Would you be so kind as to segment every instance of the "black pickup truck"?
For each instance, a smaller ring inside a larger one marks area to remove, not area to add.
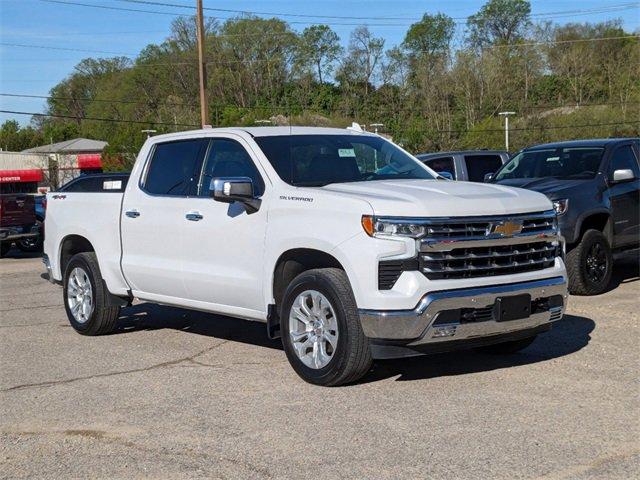
[[[567,245],[566,264],[569,277],[569,288],[572,294],[593,295],[605,291],[611,279],[614,254],[640,247],[640,140],[636,138],[619,138],[617,139],[582,140],[539,145],[522,150],[494,174],[488,175],[485,181],[535,190],[545,194],[553,201],[558,217],[559,224]]]

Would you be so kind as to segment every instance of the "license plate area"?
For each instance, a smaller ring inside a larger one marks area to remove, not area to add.
[[[499,297],[495,300],[493,315],[495,320],[499,322],[516,320],[526,318],[531,315],[531,294],[522,294],[513,296]]]

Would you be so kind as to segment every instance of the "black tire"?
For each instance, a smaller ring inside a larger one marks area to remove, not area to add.
[[[15,242],[20,250],[27,253],[40,252],[43,250],[44,234],[42,221],[37,220],[37,225],[39,226],[40,234],[36,237],[26,239]]]
[[[371,366],[372,360],[368,339],[363,333],[355,300],[348,278],[343,270],[335,268],[322,268],[309,270],[298,275],[286,289],[280,311],[282,341],[285,352],[292,367],[303,380],[313,384],[325,386],[337,386],[354,382],[367,373]],[[289,317],[294,302],[298,295],[307,290],[314,290],[324,295],[334,309],[338,330],[337,346],[333,352],[329,361],[324,367],[316,369],[306,366],[295,352],[290,334]]]
[[[5,257],[10,250],[11,248],[12,242],[1,242],[0,245],[0,258],[1,258]]]
[[[92,336],[107,334],[114,331],[121,307],[107,305],[108,293],[102,278],[95,253],[88,252],[74,255],[67,264],[63,281],[63,297],[66,312],[71,325],[77,332],[83,335]],[[76,268],[85,273],[91,285],[91,294],[93,309],[85,321],[78,321],[72,312],[70,304],[69,285],[71,274]]]
[[[566,258],[566,266],[569,279],[569,290],[572,295],[595,295],[605,292],[611,280],[613,264],[613,259],[609,242],[603,233],[597,230],[591,229],[585,232],[579,244],[568,252]]]
[[[508,354],[512,354],[520,351],[528,347],[533,343],[537,336],[535,334],[534,336],[516,340],[479,347],[477,350],[483,353],[494,354],[499,355]]]

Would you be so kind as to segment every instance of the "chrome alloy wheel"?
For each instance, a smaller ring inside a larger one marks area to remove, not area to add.
[[[331,360],[337,348],[338,332],[338,324],[334,309],[328,299],[320,292],[313,290],[306,290],[299,294],[295,299],[291,308],[289,319],[289,333],[294,351],[300,360],[308,367],[314,369],[320,369],[326,366]]]
[[[81,267],[77,267],[72,270],[68,280],[67,291],[67,300],[69,308],[76,321],[81,324],[86,322],[90,317],[94,308],[92,286],[89,278],[86,272]]]

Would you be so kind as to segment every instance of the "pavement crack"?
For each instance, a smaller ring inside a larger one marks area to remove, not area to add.
[[[0,390],[0,392],[7,392],[32,388],[48,387],[73,383],[80,381],[121,375],[134,373],[147,372],[152,370],[176,365],[185,362],[190,362],[198,357],[207,353],[229,342],[229,340],[225,340],[212,346],[206,348],[192,355],[151,365],[151,366],[105,373],[94,374],[66,379],[34,383],[23,384],[10,387]]]

